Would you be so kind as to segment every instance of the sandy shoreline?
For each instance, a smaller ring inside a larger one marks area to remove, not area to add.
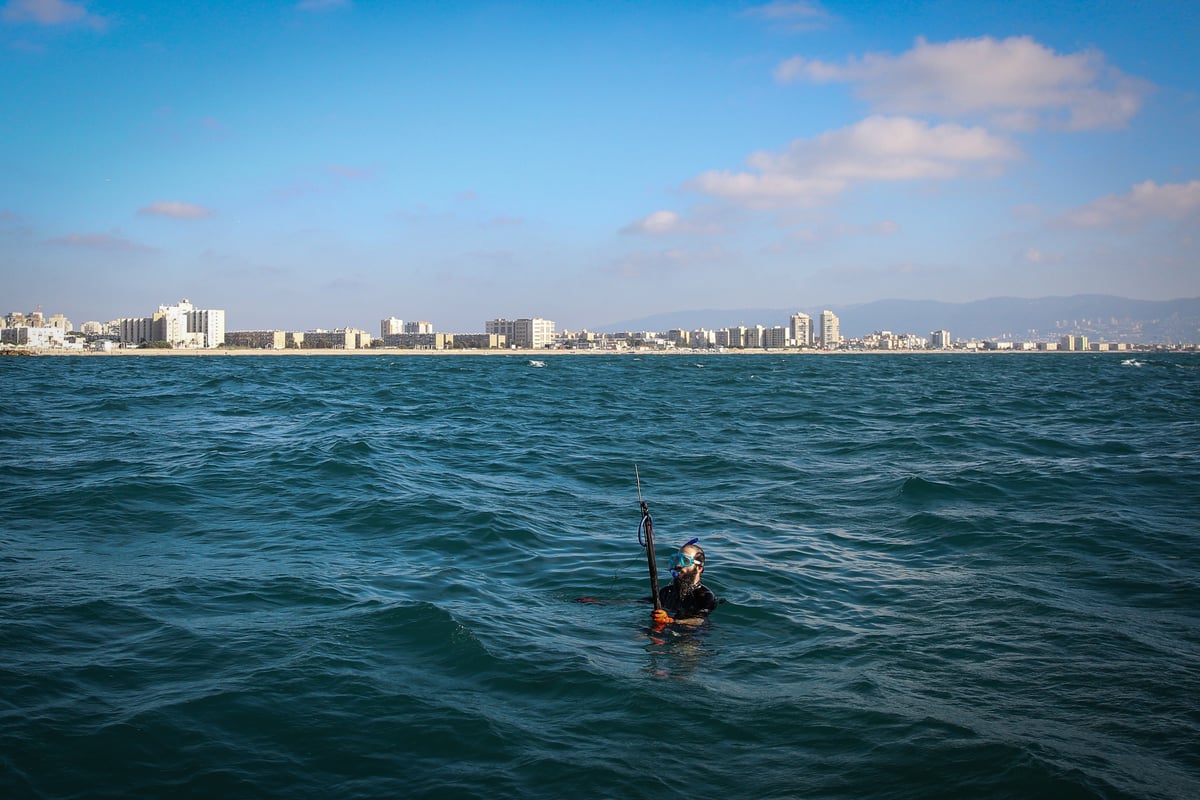
[[[672,350],[536,350],[530,349],[508,350],[447,350],[380,348],[348,350],[342,349],[287,349],[283,350],[222,348],[218,349],[122,349],[105,352],[46,349],[23,351],[7,350],[0,355],[23,355],[108,358],[115,357],[310,357],[328,356],[341,357],[415,356],[488,357],[512,356],[533,359],[548,357],[629,356],[692,356],[766,355],[827,356],[850,355],[935,355],[958,354],[1003,355],[1045,355],[1106,352],[1117,354],[1134,354],[1145,350],[1102,351],[1028,350],[841,350],[780,349]]]

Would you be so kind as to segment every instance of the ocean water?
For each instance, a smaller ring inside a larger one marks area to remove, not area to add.
[[[184,797],[777,798],[1200,798],[1200,357],[1190,354],[584,356],[458,356],[104,357],[0,358],[0,796],[8,798]],[[650,631],[646,556],[639,546],[636,468],[654,520],[659,561],[693,535],[708,552],[705,582],[725,601],[699,631]]]

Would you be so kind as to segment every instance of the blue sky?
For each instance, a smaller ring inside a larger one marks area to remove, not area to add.
[[[349,1],[157,3],[4,0],[0,18],[0,312],[41,308],[76,322],[142,315],[186,297],[199,307],[226,309],[228,329],[361,327],[376,332],[383,317],[432,321],[438,331],[478,331],[486,318],[540,316],[572,330],[659,312],[706,309],[830,307],[890,298],[966,301],[990,297],[1104,293],[1150,300],[1200,296],[1200,12],[1194,2],[813,2],[727,3],[353,2]]]

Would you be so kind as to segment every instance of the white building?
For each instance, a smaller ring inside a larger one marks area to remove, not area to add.
[[[505,335],[510,346],[528,349],[541,349],[550,346],[555,338],[555,322],[539,318],[525,318],[514,320],[499,318],[485,322],[485,334]]]
[[[65,332],[62,328],[46,325],[37,327],[24,325],[0,329],[0,343],[11,345],[19,345],[34,348],[60,348],[65,346]]]
[[[840,329],[840,320],[831,310],[823,310],[820,315],[821,337],[821,343],[823,348],[828,349],[833,349],[838,347],[841,342]]]
[[[937,330],[930,333],[931,344],[931,348],[936,349],[949,349],[952,343],[949,330]]]
[[[789,324],[789,337],[797,347],[806,347],[813,345],[813,331],[812,318],[806,314],[801,312],[797,312],[790,317]]]
[[[225,310],[197,309],[185,298],[178,305],[161,305],[152,316],[137,318],[123,318],[117,321],[121,343],[138,344],[152,342],[167,342],[173,347],[213,349],[225,343]]]
[[[385,338],[390,335],[400,334],[404,332],[404,324],[403,320],[394,317],[381,320],[380,326],[381,334],[381,338]]]
[[[430,335],[434,333],[433,324],[427,321],[411,321],[404,324],[404,333],[409,334]]]

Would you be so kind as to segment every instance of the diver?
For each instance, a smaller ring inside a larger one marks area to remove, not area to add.
[[[662,607],[653,611],[652,620],[656,628],[675,623],[691,626],[696,626],[702,623],[718,604],[717,596],[701,582],[705,564],[705,554],[695,537],[670,556],[669,560],[673,582],[659,590],[659,602]]]

